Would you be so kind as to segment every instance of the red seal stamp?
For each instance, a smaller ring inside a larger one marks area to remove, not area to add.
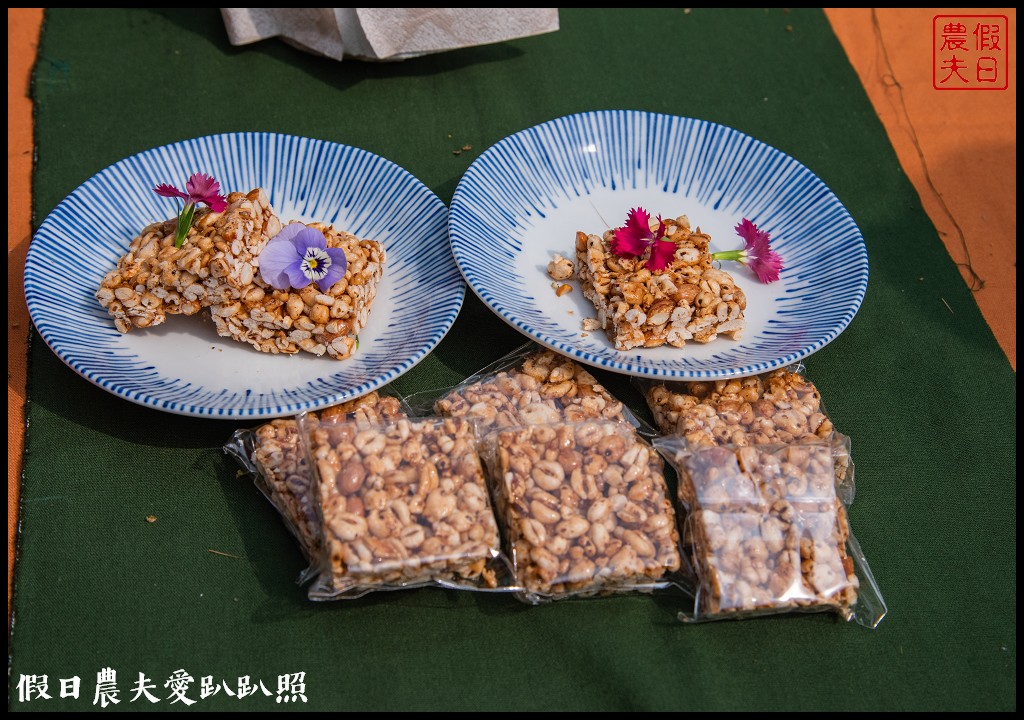
[[[933,19],[933,87],[938,90],[1004,90],[1008,88],[1009,65],[1008,61],[1009,27],[1007,15],[936,15]]]

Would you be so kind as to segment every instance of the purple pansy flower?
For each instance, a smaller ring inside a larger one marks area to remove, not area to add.
[[[347,268],[347,259],[342,248],[328,248],[325,236],[317,229],[307,227],[301,223],[291,223],[285,227],[264,248],[259,256],[260,276],[268,285],[280,290],[305,288],[314,281],[325,292],[345,275]]]
[[[193,221],[196,205],[202,203],[208,205],[213,212],[223,212],[227,205],[226,198],[220,194],[220,186],[218,181],[212,177],[203,173],[194,173],[186,183],[184,192],[168,184],[159,184],[153,190],[162,197],[179,198],[185,201],[179,214],[176,232],[175,247],[181,247]]]

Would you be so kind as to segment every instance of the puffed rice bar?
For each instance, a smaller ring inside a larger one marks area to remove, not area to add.
[[[728,273],[713,267],[708,248],[710,236],[697,230],[691,232],[688,218],[684,215],[666,223],[666,239],[673,241],[677,247],[673,260],[665,270],[654,273],[645,267],[639,258],[617,257],[609,248],[615,233],[610,229],[601,236],[576,232],[577,273],[585,297],[597,308],[597,324],[606,331],[618,350],[656,347],[666,344],[682,348],[689,339],[706,344],[722,334],[738,340],[744,328],[745,295]]]
[[[168,314],[194,315],[203,308],[225,303],[234,303],[251,292],[258,272],[257,257],[267,242],[280,231],[281,225],[264,191],[258,187],[246,194],[234,193],[228,194],[226,210],[216,214],[204,208],[199,210],[181,248],[175,248],[176,218],[148,226],[132,242],[127,252],[104,278],[96,296],[102,306],[110,313],[119,332],[126,333],[135,328],[146,328],[163,323]]]
[[[366,324],[383,271],[385,256],[383,245],[375,240],[361,240],[350,234],[321,223],[311,223],[307,225],[324,233],[328,247],[344,249],[348,265],[345,276],[328,289],[323,290],[312,284],[301,290],[274,290],[257,277],[251,292],[234,303],[226,303],[210,309],[219,334],[249,344],[262,352],[293,354],[301,350],[338,359],[348,358],[357,346],[359,332]]]

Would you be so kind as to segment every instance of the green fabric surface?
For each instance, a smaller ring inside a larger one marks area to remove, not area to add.
[[[115,668],[123,710],[150,704],[129,701],[140,671],[156,685],[157,710],[172,709],[164,683],[180,667],[196,679],[188,695],[198,700],[201,675],[230,682],[248,674],[275,694],[278,674],[306,672],[307,709],[1007,710],[1016,708],[1015,376],[938,238],[823,14],[817,11],[562,11],[560,32],[391,64],[339,63],[306,55],[276,40],[231,48],[217,11],[176,10],[48,11],[34,78],[38,159],[33,196],[36,223],[76,186],[112,162],[154,146],[220,131],[264,130],[321,138],[365,148],[406,167],[448,203],[464,170],[482,150],[511,133],[577,110],[629,108],[693,116],[735,127],[798,158],[827,183],[848,208],[867,240],[871,274],[866,300],[846,332],[806,362],[837,427],[853,437],[858,490],[849,518],[890,608],[876,632],[821,614],[686,626],[675,620],[680,598],[635,596],[526,607],[509,597],[431,589],[373,595],[351,603],[311,604],[293,580],[304,564],[276,512],[219,449],[239,423],[178,417],[124,402],[75,375],[34,334],[31,344],[27,443],[10,653],[10,705],[25,710],[91,709],[98,670]],[[521,338],[470,294],[455,327],[434,353],[395,384],[404,393],[458,381],[520,343]],[[295,709],[262,694],[240,700],[219,692],[192,709]],[[18,703],[20,675],[48,675],[52,699]],[[635,409],[642,403],[623,377],[597,375]],[[59,678],[82,677],[81,699],[60,699]]]

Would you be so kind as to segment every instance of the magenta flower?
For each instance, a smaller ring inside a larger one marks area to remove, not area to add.
[[[214,212],[223,212],[227,205],[225,196],[221,195],[219,182],[212,177],[203,173],[194,173],[186,183],[184,192],[168,184],[160,184],[154,188],[154,192],[163,197],[184,199],[184,204],[179,214],[176,232],[175,247],[181,247],[194,218],[195,208],[198,203],[204,203]]]
[[[321,290],[326,291],[345,275],[347,268],[347,259],[343,249],[327,247],[326,239],[322,232],[299,223],[291,223],[281,230],[279,234],[268,243],[259,255],[260,275],[265,283],[279,290],[306,288],[311,282],[316,282]]]
[[[665,269],[672,260],[676,249],[675,242],[663,239],[666,225],[658,215],[659,226],[656,232],[650,230],[650,215],[642,208],[637,207],[628,213],[625,226],[615,229],[613,238],[610,244],[611,251],[618,256],[631,256],[640,257],[649,252],[648,258],[645,264],[649,270],[657,272]]]
[[[761,230],[752,222],[745,218],[735,227],[736,233],[746,242],[743,250],[717,252],[712,254],[713,259],[737,261],[749,266],[761,282],[766,283],[777,281],[783,268],[783,261],[781,256],[769,247],[770,237],[768,232]]]
[[[226,207],[226,198],[220,194],[220,186],[218,181],[212,177],[203,173],[194,173],[185,184],[186,191],[182,192],[176,188],[167,184],[160,184],[153,190],[159,195],[166,197],[178,197],[189,203],[196,204],[201,202],[207,204],[213,212],[222,212]]]

